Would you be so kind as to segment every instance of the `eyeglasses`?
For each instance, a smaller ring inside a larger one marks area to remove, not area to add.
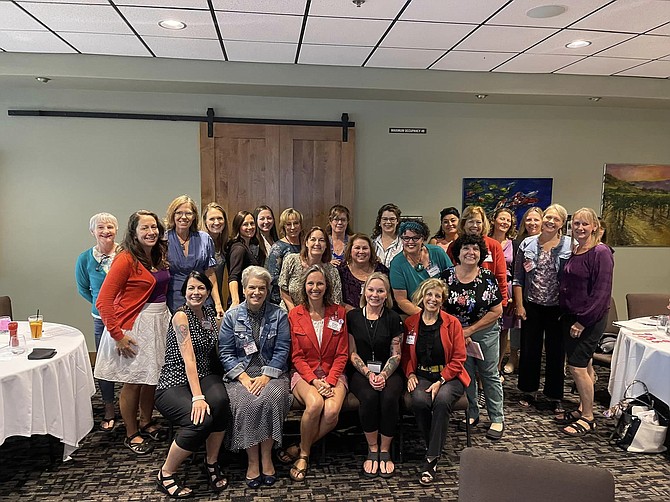
[[[334,221],[340,223],[345,223],[349,220],[346,218],[334,218],[330,221]]]
[[[178,211],[180,212],[176,212],[175,215],[178,218],[182,217],[186,217],[190,218],[193,217],[194,213],[189,211]]]
[[[401,239],[404,242],[417,242],[423,238],[420,236],[402,236]]]
[[[388,223],[393,223],[397,222],[397,218],[393,217],[382,217],[381,220],[381,222]]]

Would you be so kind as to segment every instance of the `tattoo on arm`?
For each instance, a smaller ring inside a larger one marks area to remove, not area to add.
[[[400,360],[401,348],[401,335],[392,338],[391,348],[391,352],[390,356],[385,365],[382,371],[387,377],[393,374],[396,369],[398,368]]]
[[[351,360],[352,364],[356,370],[364,376],[368,372],[365,370],[366,366],[366,365],[357,353],[353,352],[351,356]]]
[[[189,324],[185,323],[184,324],[180,324],[177,326],[176,333],[177,337],[178,345],[181,346],[188,340],[190,335],[189,332],[188,325]]]

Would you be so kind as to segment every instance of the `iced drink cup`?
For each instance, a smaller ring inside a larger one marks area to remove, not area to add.
[[[28,317],[28,321],[30,325],[32,339],[42,339],[43,323],[43,315],[32,315]]]

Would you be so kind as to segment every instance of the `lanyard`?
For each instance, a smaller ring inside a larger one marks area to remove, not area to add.
[[[373,322],[375,326],[371,335],[370,330],[372,327],[370,322],[367,318],[367,314],[366,307],[363,307],[363,313],[365,322],[366,330],[370,344],[372,352],[372,360],[376,360],[375,357],[375,352],[374,344],[376,337],[377,329],[382,316],[384,312],[384,308],[383,308],[377,320]]]

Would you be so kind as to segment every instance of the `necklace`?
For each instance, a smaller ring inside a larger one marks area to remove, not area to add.
[[[190,239],[190,232],[188,236],[185,240],[181,238],[178,234],[176,234],[180,243],[180,245],[183,251],[186,251],[186,246]]]
[[[422,247],[419,253],[419,257],[418,262],[417,260],[415,264],[415,260],[409,255],[405,253],[406,258],[417,272],[421,272],[426,269],[425,268],[422,262],[422,256],[424,248]],[[430,266],[430,261],[429,264]]]

